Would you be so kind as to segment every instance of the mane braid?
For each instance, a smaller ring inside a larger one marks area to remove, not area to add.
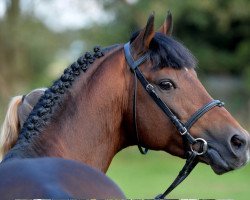
[[[54,112],[56,106],[59,104],[63,97],[65,92],[71,87],[75,78],[81,74],[81,72],[86,72],[90,65],[94,63],[95,60],[99,58],[104,56],[104,50],[97,46],[93,48],[94,53],[86,52],[84,56],[82,56],[75,62],[65,69],[63,75],[59,79],[54,82],[52,86],[45,91],[44,95],[40,98],[38,102],[33,109],[23,126],[19,135],[18,141],[14,147],[10,151],[6,156],[4,160],[8,159],[14,156],[12,152],[16,150],[21,146],[30,143],[31,139],[36,136],[41,132],[45,125],[49,123],[49,120]]]

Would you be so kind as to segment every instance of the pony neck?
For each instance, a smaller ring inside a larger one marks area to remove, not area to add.
[[[104,172],[106,172],[113,158],[117,152],[131,144],[125,136],[124,120],[127,121],[124,117],[126,112],[130,94],[123,91],[133,91],[127,89],[128,85],[128,77],[129,71],[124,63],[123,59],[122,47],[118,47],[110,52],[102,58],[98,60],[88,69],[87,73],[80,76],[75,82],[71,89],[66,93],[60,109],[53,117],[57,120],[52,120],[49,126],[45,128],[40,137],[35,138],[29,146],[28,154],[33,151],[34,157],[46,156],[53,157],[53,156],[76,160],[83,162]]]

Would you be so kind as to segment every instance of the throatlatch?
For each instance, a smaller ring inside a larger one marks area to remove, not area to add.
[[[204,139],[200,138],[193,138],[189,132],[189,131],[193,124],[207,112],[213,108],[217,106],[221,107],[224,106],[224,103],[218,100],[213,100],[201,108],[195,113],[191,117],[186,123],[182,123],[166,104],[164,103],[155,90],[153,85],[149,83],[142,73],[138,67],[146,61],[150,57],[148,52],[143,55],[143,56],[136,60],[133,59],[130,48],[130,44],[129,42],[124,45],[125,58],[128,64],[135,76],[134,93],[133,107],[133,111],[134,125],[137,136],[138,142],[138,148],[142,154],[146,154],[148,150],[142,148],[139,140],[139,136],[137,128],[136,117],[136,105],[137,83],[138,78],[143,87],[151,97],[154,101],[171,121],[178,131],[183,138],[184,142],[189,144],[189,150],[187,150],[187,159],[185,164],[179,174],[173,182],[167,189],[164,193],[157,196],[156,199],[162,199],[164,198],[187,177],[198,163],[197,155],[198,157],[206,153],[208,148],[207,143]],[[193,147],[194,144],[199,144],[199,150],[195,150]]]

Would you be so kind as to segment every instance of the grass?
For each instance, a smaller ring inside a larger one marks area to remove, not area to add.
[[[112,162],[107,175],[112,178],[120,187],[124,192],[127,198],[153,198],[160,193],[162,193],[168,187],[184,164],[184,160],[170,155],[163,152],[158,152],[150,151],[147,156],[140,155],[140,154],[136,147],[131,147],[124,150],[117,155]],[[233,199],[242,200],[249,199],[250,191],[249,192],[250,180],[250,166],[247,166],[241,169],[219,176],[215,174],[209,166],[203,164],[199,164],[186,180],[171,193],[167,198],[184,198],[207,199]]]

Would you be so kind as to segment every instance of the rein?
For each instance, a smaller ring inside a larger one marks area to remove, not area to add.
[[[141,82],[142,86],[151,97],[154,101],[170,120],[176,128],[182,137],[185,143],[189,144],[189,148],[186,153],[187,153],[187,158],[186,162],[184,166],[176,178],[163,194],[160,194],[154,198],[157,199],[163,199],[189,175],[194,168],[198,163],[197,156],[201,156],[207,152],[208,146],[206,140],[199,138],[193,138],[189,131],[193,124],[207,112],[213,108],[217,106],[221,107],[224,106],[224,103],[218,100],[213,100],[209,103],[205,105],[192,115],[189,120],[185,123],[181,122],[177,117],[171,110],[163,101],[159,96],[155,90],[154,86],[148,82],[141,71],[140,72],[139,66],[149,59],[150,57],[148,52],[138,59],[134,60],[131,53],[130,44],[129,42],[124,45],[124,51],[126,60],[129,66],[134,74],[135,78],[134,92],[133,105],[133,111],[134,125],[138,141],[138,148],[142,154],[146,154],[149,150],[147,148],[143,149],[139,141],[139,136],[137,128],[136,117],[136,105],[137,83],[137,78]],[[195,150],[193,147],[194,144],[200,144],[199,150]]]

